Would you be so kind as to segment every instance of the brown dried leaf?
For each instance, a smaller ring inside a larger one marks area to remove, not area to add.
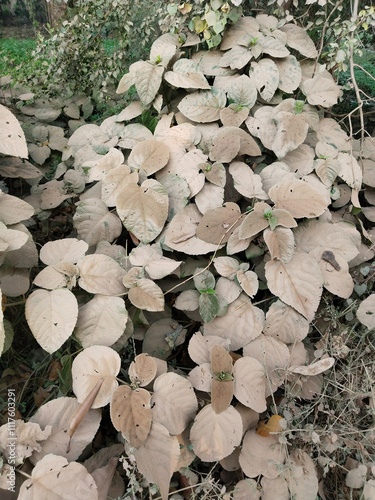
[[[213,244],[226,243],[236,228],[241,222],[242,216],[239,208],[237,204],[229,202],[222,207],[218,207],[207,211],[199,222],[196,232],[197,237],[206,242]]]
[[[217,378],[213,378],[211,386],[211,402],[213,410],[217,414],[221,413],[227,409],[230,405],[232,401],[234,392],[234,384],[233,380],[218,380]]]
[[[121,432],[124,438],[134,447],[139,448],[146,440],[151,428],[152,417],[151,402],[151,396],[149,392],[144,389],[138,389],[132,390],[128,385],[124,385],[117,388],[112,397],[110,405],[110,410],[111,420],[116,430]]]
[[[162,142],[151,139],[143,141],[134,147],[131,152],[128,159],[128,165],[134,169],[144,170],[148,176],[163,168],[168,162],[170,153],[167,145]]]
[[[270,307],[266,315],[264,334],[275,338],[287,344],[292,344],[297,341],[301,341],[307,336],[309,328],[309,322],[299,313],[295,309],[278,300],[270,306]]]
[[[157,370],[157,366],[155,360],[145,352],[136,356],[134,360],[129,367],[128,372],[131,382],[142,387],[147,386],[155,377]]]
[[[290,261],[293,255],[294,251],[294,236],[292,231],[288,228],[280,227],[276,227],[273,231],[267,227],[263,233],[264,240],[270,252],[271,258],[274,259],[283,261],[285,263]]]

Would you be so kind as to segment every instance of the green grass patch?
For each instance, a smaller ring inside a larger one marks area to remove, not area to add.
[[[20,40],[12,38],[5,39],[0,39],[0,75],[4,76],[9,74],[13,77],[17,77],[18,66],[24,63],[29,64],[32,59],[32,52],[36,46],[36,41],[32,39],[24,39]]]

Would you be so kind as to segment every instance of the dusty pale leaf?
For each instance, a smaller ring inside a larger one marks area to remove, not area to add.
[[[36,464],[31,474],[31,479],[28,479],[22,484],[18,498],[21,500],[30,500],[31,498],[41,500],[80,500],[85,500],[89,498],[92,500],[98,500],[98,490],[94,478],[89,474],[84,466],[76,462],[68,463],[65,457],[49,454]],[[70,487],[74,483],[74,489]]]
[[[26,158],[28,157],[27,145],[24,133],[19,122],[9,109],[0,104],[0,152],[5,155]]]
[[[286,478],[289,487],[290,493],[295,500],[315,500],[318,493],[318,478],[313,459],[304,451],[300,449],[294,449],[289,456],[289,460],[290,464]]]
[[[121,122],[124,121],[129,121],[141,115],[143,111],[142,106],[140,101],[133,101],[121,111],[117,117],[117,121]]]
[[[252,479],[243,479],[238,482],[235,486],[233,493],[233,500],[259,500],[261,497],[261,492],[258,488],[256,481]]]
[[[289,262],[285,263],[281,261],[271,261],[266,263],[265,268],[267,281],[270,291],[284,302],[292,307],[305,316],[307,320],[312,321],[320,301],[323,281],[319,266],[314,258],[304,253],[300,252],[295,252],[292,258]]]
[[[360,464],[359,466],[355,468],[350,470],[347,474],[345,479],[345,483],[349,488],[353,488],[358,489],[363,487],[366,481],[367,472],[367,468],[366,465]]]
[[[50,434],[43,442],[43,446],[39,449],[35,450],[30,458],[31,462],[34,464],[38,463],[45,455],[52,453],[66,457],[69,461],[76,460],[81,454],[88,444],[92,442],[99,427],[101,419],[101,410],[97,409],[90,409],[77,429],[71,438],[68,433],[69,426],[72,418],[80,406],[76,398],[62,397],[50,401],[41,406],[34,415],[30,418],[30,422],[37,423],[41,428],[45,430],[52,426]]]
[[[225,107],[226,101],[226,97],[223,91],[216,89],[212,89],[209,91],[197,91],[184,97],[179,104],[178,108],[186,117],[195,122],[202,123],[212,122],[218,120],[220,116],[220,110]]]
[[[27,269],[19,269],[6,266],[2,266],[0,269],[0,286],[4,295],[11,297],[17,297],[27,293],[29,289],[30,285],[30,278],[29,280],[30,271]]]
[[[188,186],[186,179],[173,174],[167,174],[160,177],[159,176],[159,180],[166,190],[168,194],[169,204],[168,219],[166,220],[171,221],[176,214],[185,206],[187,205],[190,194],[190,190]]]
[[[202,218],[202,216],[195,204],[190,204],[186,206],[174,217],[164,233],[165,237],[165,244],[174,250],[183,252],[189,255],[199,255],[215,251],[219,245],[204,241],[196,236],[197,228]]]
[[[118,196],[116,208],[120,218],[123,222],[124,226],[135,235],[138,239],[144,243],[148,243],[156,238],[162,230],[168,215],[168,195],[165,189],[160,183],[153,179],[148,179],[139,186],[136,184],[128,184],[122,191],[120,196]]]
[[[178,88],[195,89],[209,89],[211,88],[203,73],[199,68],[199,65],[195,62],[191,60],[183,58],[175,62],[173,66],[173,71],[167,71],[163,78],[171,85]]]
[[[198,238],[212,244],[217,244],[226,243],[230,237],[234,232],[235,228],[242,222],[242,216],[240,210],[237,204],[230,202],[221,207],[214,208],[205,213],[198,225],[196,232]]]
[[[200,294],[198,290],[183,290],[178,296],[174,304],[177,309],[185,311],[196,311],[199,307],[199,298]]]
[[[294,150],[303,143],[306,138],[309,127],[303,116],[287,112],[281,112],[277,114],[277,121],[276,119],[277,129],[273,142],[272,149],[278,158],[282,158],[289,152]]]
[[[226,257],[216,257],[213,261],[214,266],[216,270],[221,276],[226,277],[233,280],[237,272],[240,269],[238,260],[232,257]]]
[[[179,442],[176,436],[171,436],[166,428],[161,424],[153,421],[150,432],[145,442],[133,453],[136,460],[138,470],[149,482],[157,484],[159,487],[162,499],[167,500],[168,496],[170,480],[179,460],[180,452]]]
[[[204,362],[194,368],[189,372],[188,379],[192,386],[197,390],[205,392],[211,392],[213,377],[211,370],[211,364]]]
[[[304,56],[310,58],[315,58],[318,54],[316,49],[314,43],[307,33],[305,29],[289,22],[279,29],[284,32],[287,36],[287,45],[301,53]]]
[[[283,383],[285,376],[285,369],[289,366],[290,358],[289,348],[282,342],[270,336],[261,334],[254,340],[245,346],[243,350],[244,356],[248,356],[257,360],[263,367],[267,375],[266,397],[271,394]]]
[[[233,81],[232,85],[228,88],[228,98],[232,101],[238,105],[246,107],[250,109],[254,106],[257,98],[257,89],[255,84],[249,77],[245,75],[241,75]]]
[[[216,317],[212,322],[204,324],[204,336],[214,335],[223,338],[230,339],[231,343],[231,349],[235,351],[241,348],[260,334],[262,330],[264,321],[264,314],[262,310],[252,305],[250,299],[242,293],[236,300],[229,304],[227,312],[223,317]]]
[[[253,298],[257,294],[259,284],[257,274],[252,271],[247,271],[239,270],[236,274],[236,280],[239,284],[242,289],[248,296]]]
[[[155,359],[145,353],[143,353],[136,356],[134,360],[130,365],[128,371],[131,382],[142,387],[147,386],[155,377],[157,371],[157,367]]]
[[[345,299],[349,298],[353,291],[354,287],[353,280],[349,272],[349,265],[346,259],[338,253],[336,255],[330,250],[322,252],[319,248],[313,250],[308,254],[315,258],[319,265],[323,278],[323,286],[331,293]]]
[[[33,206],[17,197],[0,192],[0,221],[7,225],[16,224],[24,220],[28,219],[34,215],[34,210]]]
[[[77,320],[78,312],[78,303],[73,293],[66,289],[57,289],[52,291],[42,290],[37,290],[31,293],[26,301],[25,308],[26,319],[32,333],[37,341],[43,349],[50,353],[57,351],[72,333]]]
[[[276,59],[275,63],[278,70],[279,79],[278,84],[278,88],[284,92],[291,94],[295,90],[297,89],[301,81],[302,73],[300,65],[297,59],[292,54],[286,57],[281,59]]]
[[[90,198],[79,203],[73,218],[73,225],[78,234],[79,238],[83,240],[90,246],[96,245],[100,241],[105,240],[111,242],[121,234],[122,228],[121,222],[117,215],[110,213],[106,205],[102,200],[95,198]]]
[[[195,202],[199,210],[203,215],[208,212],[208,211],[217,207],[221,207],[224,201],[224,188],[215,185],[210,182],[205,182],[203,187],[201,191],[195,196]]]
[[[281,208],[286,210],[295,218],[313,218],[317,217],[323,213],[327,207],[327,203],[325,197],[313,187],[302,180],[294,179],[288,179],[272,187],[269,191],[269,196],[275,204],[276,208]]]
[[[77,355],[73,362],[72,367],[73,391],[77,397],[79,403],[82,403],[98,382],[100,380],[104,380],[103,384],[91,408],[99,408],[105,406],[111,400],[112,396],[118,385],[116,378],[120,370],[121,359],[117,352],[109,347],[100,345],[96,345],[85,349]]]
[[[338,167],[337,174],[351,187],[356,190],[361,189],[362,181],[362,170],[356,159],[352,155],[345,153],[340,152],[337,157]]]
[[[154,421],[159,423],[166,427],[171,435],[177,435],[183,432],[188,425],[193,420],[198,408],[198,403],[191,383],[183,377],[175,373],[166,373],[159,376],[155,381],[153,387],[153,393],[151,401],[153,418]]]
[[[317,106],[319,105],[328,108],[333,106],[338,103],[338,99],[342,93],[340,86],[335,82],[331,75],[327,76],[319,73],[312,78],[304,80],[301,87],[303,92],[306,96],[309,104]]]
[[[270,253],[272,259],[280,260],[284,262],[284,263],[289,262],[293,255],[294,251],[294,237],[293,233],[290,228],[280,227],[276,227],[273,231],[267,227],[263,233],[263,237],[266,244]]]
[[[162,142],[150,139],[141,142],[133,148],[128,159],[128,165],[134,169],[144,170],[148,176],[163,168],[168,163],[169,157],[169,148]]]
[[[309,323],[304,316],[297,312],[295,309],[278,300],[276,302],[272,303],[266,315],[264,330],[264,334],[275,338],[287,344],[291,344],[297,341],[301,341],[308,335]]]
[[[37,286],[49,290],[53,290],[57,288],[64,288],[66,287],[70,289],[75,286],[77,277],[79,273],[78,267],[72,264],[66,263],[60,263],[65,268],[63,273],[57,267],[59,266],[48,266],[43,269],[37,275],[32,282]],[[68,270],[69,266],[71,268]]]
[[[359,321],[370,330],[375,328],[375,294],[371,294],[364,300],[363,300],[359,306],[356,314]]]
[[[334,224],[318,220],[310,220],[298,226],[294,231],[295,242],[297,251],[307,253],[320,250],[322,253],[328,250],[332,251],[334,255],[338,254],[344,257],[348,262],[355,258],[359,252],[358,248],[360,244],[360,234],[354,227],[352,232],[346,231],[346,223],[338,223]]]
[[[0,158],[0,173],[3,177],[14,178],[20,177],[26,179],[33,179],[41,177],[43,175],[41,171],[29,162],[27,160],[23,160],[17,157],[11,156],[13,157],[4,157]]]
[[[89,161],[85,162],[85,168],[89,168],[88,177],[88,181],[90,182],[102,180],[110,171],[124,163],[124,157],[123,153],[119,150],[115,148],[111,148],[108,152],[97,161]]]
[[[226,302],[229,304],[238,298],[242,291],[241,287],[237,284],[235,280],[231,280],[224,277],[220,277],[217,281],[215,289],[217,295],[225,298]]]
[[[242,195],[246,198],[268,199],[267,195],[264,191],[262,187],[262,181],[260,176],[254,173],[250,167],[246,163],[237,161],[231,163],[229,167],[229,171],[233,178],[234,184],[235,189]]]
[[[228,107],[224,108],[220,111],[220,120],[224,127],[240,127],[243,122],[248,118],[249,113],[249,109],[246,107],[241,107],[235,104],[230,104]]]
[[[124,438],[135,448],[139,448],[145,441],[150,431],[152,419],[151,400],[151,396],[149,392],[142,388],[133,390],[127,385],[122,385],[116,389],[112,396],[110,403],[110,412],[111,420],[116,430],[121,432]]]
[[[190,437],[193,447],[194,452],[203,462],[213,462],[219,460],[231,454],[235,447],[240,445],[242,434],[242,420],[240,415],[231,405],[224,411],[218,414],[214,412],[212,405],[208,404],[197,415],[191,428]]]
[[[125,149],[131,149],[141,142],[148,139],[153,139],[153,135],[151,131],[144,126],[138,123],[126,125],[121,133],[121,139],[118,143],[118,146]]]
[[[191,358],[194,362],[200,365],[204,363],[208,363],[211,362],[211,352],[214,346],[221,346],[229,349],[229,340],[214,336],[202,336],[201,332],[196,332],[192,337],[189,342],[188,351]]]
[[[364,500],[374,500],[375,498],[375,480],[371,479],[367,481],[366,482],[362,492]]]
[[[160,311],[164,310],[164,297],[163,292],[159,286],[151,280],[146,278],[142,278],[137,280],[134,286],[129,290],[128,295],[129,300],[139,309],[143,309],[149,311]]]
[[[148,61],[138,61],[132,65],[131,70],[134,75],[134,81],[138,95],[144,105],[150,104],[154,99],[159,90],[162,80],[165,68],[160,64],[153,64]]]
[[[266,392],[266,373],[261,363],[254,358],[245,356],[237,360],[233,367],[234,385],[234,395],[242,404],[260,413],[266,410],[267,406],[265,394]]]
[[[64,262],[75,264],[82,258],[83,258],[88,248],[88,244],[75,238],[67,238],[48,242],[40,249],[40,260],[47,265],[53,265]]]
[[[280,473],[280,467],[285,462],[286,452],[285,447],[278,442],[278,437],[274,435],[267,437],[263,437],[257,434],[256,429],[250,429],[245,435],[239,460],[242,469],[246,476],[253,478],[261,474],[270,479],[278,477]]]
[[[264,476],[261,481],[262,491],[262,500],[273,500],[276,498],[279,500],[289,500],[290,498],[289,492],[288,485],[284,477],[278,475],[278,477],[270,479]]]
[[[113,259],[105,255],[97,254],[85,256],[80,262],[79,265],[80,273],[79,286],[90,293],[95,293],[105,295],[117,295],[126,293],[126,289],[122,283],[122,279],[126,271]]]
[[[258,62],[252,62],[251,65],[249,75],[250,73],[250,79],[255,83],[256,87],[259,92],[261,97],[267,102],[271,100],[275,93],[279,85],[279,72],[278,67],[272,59],[267,58],[263,58]]]
[[[97,294],[91,300],[79,308],[78,317],[74,333],[84,348],[94,345],[101,345],[110,346],[116,342],[124,332],[128,317],[128,315],[123,298],[118,297],[108,296]]]
[[[124,188],[130,183],[137,184],[138,180],[138,173],[134,172],[130,174],[130,168],[126,165],[120,165],[114,168],[106,175],[102,181],[102,186],[101,190],[102,200],[108,207],[116,206],[117,200]]]
[[[237,45],[231,49],[224,54],[220,62],[220,66],[224,68],[230,67],[232,71],[236,69],[241,69],[248,64],[248,63],[253,57],[252,51],[246,47]]]
[[[259,202],[254,205],[254,210],[245,216],[239,228],[239,236],[241,239],[250,238],[257,235],[257,234],[265,229],[269,226],[269,220],[265,216],[265,212],[271,210],[271,208],[267,203]]]

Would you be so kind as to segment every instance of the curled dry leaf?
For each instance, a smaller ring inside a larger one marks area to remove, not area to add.
[[[83,465],[76,462],[68,463],[65,457],[49,454],[36,464],[31,475],[31,479],[26,480],[21,487],[18,498],[21,500],[28,500],[31,498],[41,500],[51,500],[51,498],[58,500],[86,500],[89,498],[92,500],[98,500],[98,491],[95,481]],[[66,486],[74,483],[74,489]]]
[[[30,459],[33,464],[37,463],[46,455],[51,453],[65,457],[70,461],[77,460],[88,444],[91,443],[99,427],[101,419],[101,411],[97,409],[89,409],[87,413],[71,438],[69,436],[68,431],[73,417],[79,409],[80,405],[76,398],[62,397],[57,399],[50,401],[41,406],[35,414],[31,417],[30,422],[36,423],[44,430],[52,428],[47,439],[43,441],[43,446],[39,449],[35,449]]]
[[[155,360],[145,352],[136,356],[134,360],[129,367],[128,372],[131,382],[142,387],[147,386],[154,378],[156,374],[157,370],[157,366]]]
[[[120,431],[125,439],[135,448],[139,448],[146,440],[151,428],[152,417],[151,402],[151,396],[149,392],[144,389],[138,389],[132,390],[128,385],[124,385],[117,388],[113,394],[110,404],[110,412],[111,420],[116,430]]]
[[[19,465],[23,463],[25,459],[31,456],[34,451],[39,452],[42,450],[44,442],[51,434],[52,430],[52,426],[48,425],[42,430],[39,424],[35,422],[25,422],[22,420],[17,419],[15,422],[15,428],[14,433],[12,436],[15,442],[15,457],[16,457],[14,465]],[[14,457],[10,455],[11,449],[7,447],[9,435],[8,424],[5,424],[0,427],[0,451],[9,464],[9,459],[14,460]]]
[[[306,366],[293,366],[289,367],[288,371],[292,373],[298,374],[306,376],[314,376],[324,372],[332,367],[335,363],[335,359],[331,357],[325,358],[310,364]]]
[[[197,415],[191,428],[190,437],[194,452],[203,462],[213,462],[224,458],[232,453],[235,447],[239,446],[242,438],[242,420],[239,413],[230,405],[225,411],[218,414],[214,412],[212,405],[207,405]]]
[[[108,404],[112,396],[118,385],[116,378],[120,370],[121,360],[116,351],[106,346],[91,346],[79,353],[73,362],[72,367],[73,391],[77,397],[78,402],[82,403],[98,382],[100,380],[104,380],[103,384],[91,408],[99,408]]]

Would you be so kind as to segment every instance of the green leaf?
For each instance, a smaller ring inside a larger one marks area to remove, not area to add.
[[[219,310],[219,302],[217,297],[218,296],[206,293],[202,293],[199,298],[199,312],[203,320],[207,323],[211,321],[216,317]]]
[[[233,378],[232,374],[222,371],[216,375],[217,380],[222,381],[229,381],[234,380],[234,376]]]
[[[270,229],[273,230],[276,228],[278,220],[277,222],[277,220],[276,216],[272,215],[269,219]]]
[[[217,34],[212,36],[211,37],[208,41],[207,39],[207,44],[209,48],[213,48],[218,46],[219,45],[220,45],[222,39],[221,35]]]
[[[197,290],[201,292],[206,292],[209,290],[213,290],[215,287],[215,277],[210,271],[206,270],[197,275],[202,269],[197,267],[196,272],[197,276],[194,276],[194,284]]]
[[[177,4],[168,4],[167,9],[167,11],[170,16],[174,16],[177,12],[178,9]]]

